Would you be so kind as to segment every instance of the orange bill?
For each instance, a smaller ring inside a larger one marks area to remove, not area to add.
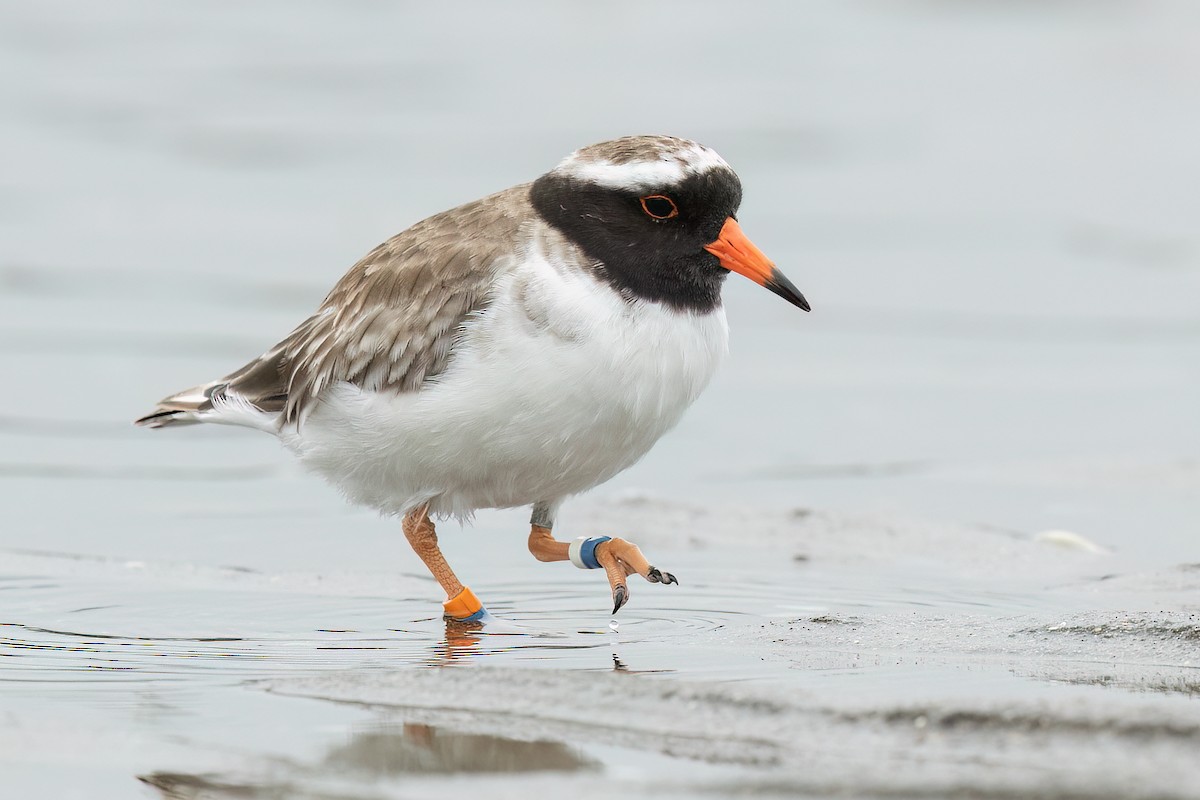
[[[706,250],[716,256],[723,267],[731,271],[741,274],[806,311],[810,311],[810,305],[800,292],[746,236],[734,217],[729,217],[724,224],[717,240],[705,246]]]

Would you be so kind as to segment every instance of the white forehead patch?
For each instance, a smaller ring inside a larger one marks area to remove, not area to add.
[[[637,191],[648,191],[678,184],[691,175],[698,174],[717,167],[730,167],[715,151],[696,143],[690,143],[685,147],[662,153],[654,160],[636,160],[620,163],[581,155],[581,151],[576,151],[559,163],[554,172],[561,175],[607,188]]]

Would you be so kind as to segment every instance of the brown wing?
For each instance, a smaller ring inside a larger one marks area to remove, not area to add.
[[[448,366],[455,335],[467,316],[486,307],[496,276],[515,258],[519,226],[530,216],[526,184],[429,218],[381,244],[351,268],[323,301],[318,311],[267,353],[208,387],[200,387],[205,397],[231,391],[266,411],[282,411],[287,421],[296,421],[326,387],[342,381],[375,390],[413,391]]]

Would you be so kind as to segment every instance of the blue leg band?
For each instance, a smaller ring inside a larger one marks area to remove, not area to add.
[[[574,565],[581,569],[598,569],[602,566],[595,557],[595,550],[598,545],[611,540],[611,537],[603,536],[599,537],[581,537],[572,542],[569,548],[569,558]]]

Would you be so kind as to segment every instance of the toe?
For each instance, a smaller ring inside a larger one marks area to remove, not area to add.
[[[671,573],[663,571],[651,565],[636,545],[619,538],[614,538],[597,546],[595,550],[595,558],[605,570],[612,590],[615,613],[627,603],[630,595],[626,579],[631,574],[639,574],[651,583],[678,584],[678,579]]]
[[[623,585],[619,585],[613,589],[614,606],[612,614],[615,614],[625,605],[628,599],[628,593],[626,587]]]
[[[625,580],[628,573],[625,565],[608,545],[612,542],[604,542],[595,549],[595,557],[604,569],[611,587],[614,604],[613,614],[619,610],[629,600],[629,591]]]
[[[654,567],[650,567],[646,576],[647,580],[653,583],[661,583],[665,585],[670,584],[678,584],[677,578],[671,573],[660,570]]]

